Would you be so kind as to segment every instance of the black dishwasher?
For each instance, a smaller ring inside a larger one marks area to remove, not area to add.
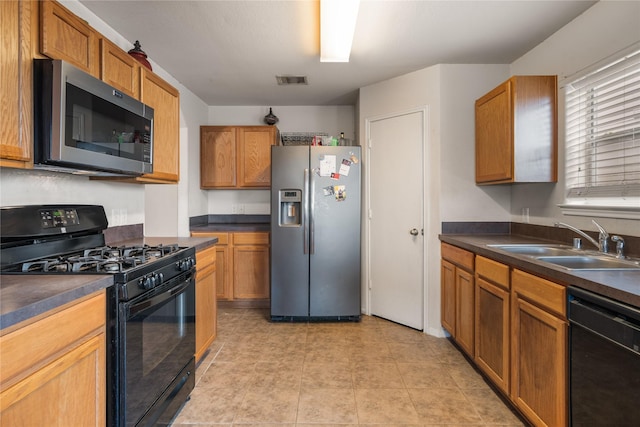
[[[575,427],[586,426],[640,426],[640,310],[636,308],[576,287],[568,287],[569,302],[568,307],[570,326],[570,377],[571,425]]]

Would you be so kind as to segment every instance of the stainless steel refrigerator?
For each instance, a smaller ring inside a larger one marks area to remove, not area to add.
[[[273,146],[271,154],[271,320],[276,321],[303,321],[307,320],[348,321],[358,321],[360,317],[361,272],[360,261],[361,176],[360,147],[352,146]]]

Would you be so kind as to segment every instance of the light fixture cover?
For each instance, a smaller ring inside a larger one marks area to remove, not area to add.
[[[358,12],[360,0],[320,0],[321,54],[320,58],[321,62],[348,62],[352,44]]]

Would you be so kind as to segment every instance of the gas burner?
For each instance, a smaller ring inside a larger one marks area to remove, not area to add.
[[[31,262],[26,262],[22,264],[21,272],[67,272],[72,271],[72,264],[63,260],[57,259],[44,259]]]
[[[103,259],[115,258],[121,256],[120,249],[106,246],[105,247],[101,247],[83,250],[84,257],[95,257]]]
[[[67,260],[71,263],[73,272],[98,271],[101,260],[98,256],[92,256],[88,257],[71,257]]]

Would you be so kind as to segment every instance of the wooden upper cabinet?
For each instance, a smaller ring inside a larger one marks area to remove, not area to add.
[[[232,188],[239,189],[243,188],[266,189],[270,188],[271,168],[271,146],[277,144],[278,128],[271,126],[201,126],[201,188]]]
[[[237,159],[238,169],[238,186],[243,187],[266,188],[270,188],[271,170],[271,146],[276,143],[277,129],[272,126],[262,126],[258,127],[243,127],[238,129],[237,142],[238,155]]]
[[[142,102],[154,109],[153,162],[153,173],[144,175],[136,179],[148,183],[177,182],[179,178],[179,92],[161,78],[144,67],[140,67],[141,73],[141,91],[140,98]]]
[[[100,76],[103,81],[126,94],[136,99],[140,99],[140,64],[130,55],[110,41],[104,38],[100,38],[101,72]]]
[[[476,184],[494,184],[524,182],[557,182],[557,76],[514,76],[477,100],[475,104],[475,123],[476,141],[475,145],[476,167]]]
[[[34,3],[23,1],[0,1],[0,31],[2,43],[0,43],[0,98],[2,102],[0,106],[0,166],[24,168],[32,165],[32,128],[33,124],[32,107],[32,74],[31,13]]]
[[[228,187],[235,187],[236,183],[236,135],[237,131],[235,127],[201,126],[201,133],[200,143],[201,151],[200,155],[201,173],[201,188]]]
[[[46,0],[40,3],[41,18],[40,23],[40,47],[41,53],[51,58],[64,60],[98,78],[100,77],[99,56],[99,35],[94,29],[63,6],[55,1]]]

